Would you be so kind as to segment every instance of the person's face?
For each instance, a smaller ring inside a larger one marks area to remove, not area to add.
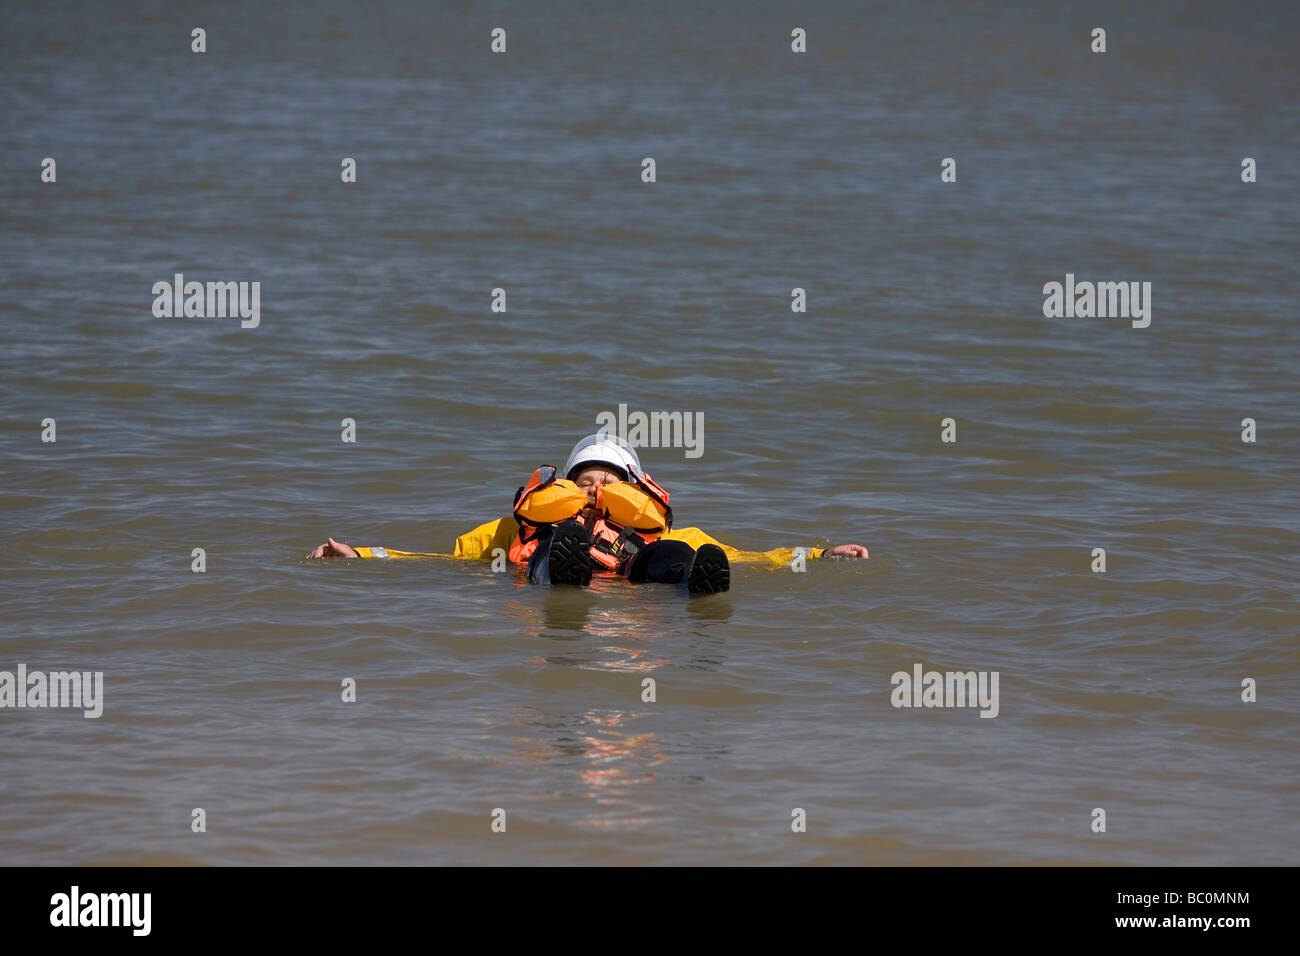
[[[575,478],[575,484],[588,495],[588,511],[593,510],[596,491],[598,487],[619,482],[620,478],[616,473],[600,466],[592,466],[582,470]]]

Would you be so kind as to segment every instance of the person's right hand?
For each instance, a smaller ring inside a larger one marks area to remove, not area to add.
[[[346,557],[350,558],[358,556],[357,551],[347,544],[337,541],[331,537],[308,555],[308,559],[320,559],[330,557]]]

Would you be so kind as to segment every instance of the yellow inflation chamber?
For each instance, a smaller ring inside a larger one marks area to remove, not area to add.
[[[668,523],[666,510],[663,505],[641,489],[629,483],[620,482],[603,486],[601,490],[600,502],[605,514],[616,524],[642,532],[661,532],[667,529]]]
[[[515,516],[529,523],[536,525],[557,523],[577,515],[588,503],[587,495],[573,482],[566,479],[558,479],[551,483],[528,493],[515,508]]]

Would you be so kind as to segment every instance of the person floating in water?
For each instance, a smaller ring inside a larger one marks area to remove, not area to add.
[[[526,566],[529,582],[586,586],[594,573],[621,576],[634,583],[685,583],[690,594],[714,593],[730,589],[730,561],[758,561],[782,566],[794,558],[794,548],[749,553],[726,546],[695,527],[674,529],[668,493],[642,469],[634,448],[616,435],[598,433],[584,437],[574,447],[562,472],[549,464],[538,468],[515,494],[513,515],[483,524],[457,538],[451,557],[485,559],[504,553],[510,562]],[[353,547],[330,538],[307,556],[312,559],[335,557],[382,559],[447,556],[394,550],[380,547]],[[846,544],[826,549],[808,548],[807,558],[867,558],[865,546]]]

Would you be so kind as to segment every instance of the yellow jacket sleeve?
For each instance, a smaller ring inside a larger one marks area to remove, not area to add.
[[[369,559],[379,559],[383,560],[396,559],[442,557],[443,558],[451,556],[446,554],[434,553],[408,552],[376,546],[371,547],[355,547],[358,557]]]
[[[731,562],[765,563],[774,566],[783,566],[789,564],[794,558],[796,548],[780,548],[762,552],[751,552],[738,550],[718,541],[696,527],[688,527],[673,530],[662,536],[665,540],[680,540],[697,549],[704,544],[713,544],[723,549]],[[822,557],[825,548],[809,548],[806,555],[810,560]]]
[[[518,531],[518,524],[512,516],[485,523],[457,537],[452,554],[411,552],[377,547],[360,547],[356,549],[359,557],[370,559],[443,558],[490,559],[496,549],[509,550]],[[722,543],[695,526],[671,530],[663,535],[661,539],[682,541],[695,549],[704,544],[713,544],[722,548],[731,562],[762,563],[775,567],[788,565],[794,559],[796,548],[778,548],[763,552],[742,551]],[[807,548],[807,559],[822,558],[825,548]]]
[[[506,517],[483,524],[457,538],[454,547],[453,557],[476,559],[491,558],[497,548],[508,551],[519,530],[519,525],[513,517]]]
[[[519,528],[512,516],[485,523],[458,537],[452,554],[411,552],[379,547],[359,547],[355,549],[359,557],[369,559],[448,558],[490,559],[497,548],[508,550]]]

